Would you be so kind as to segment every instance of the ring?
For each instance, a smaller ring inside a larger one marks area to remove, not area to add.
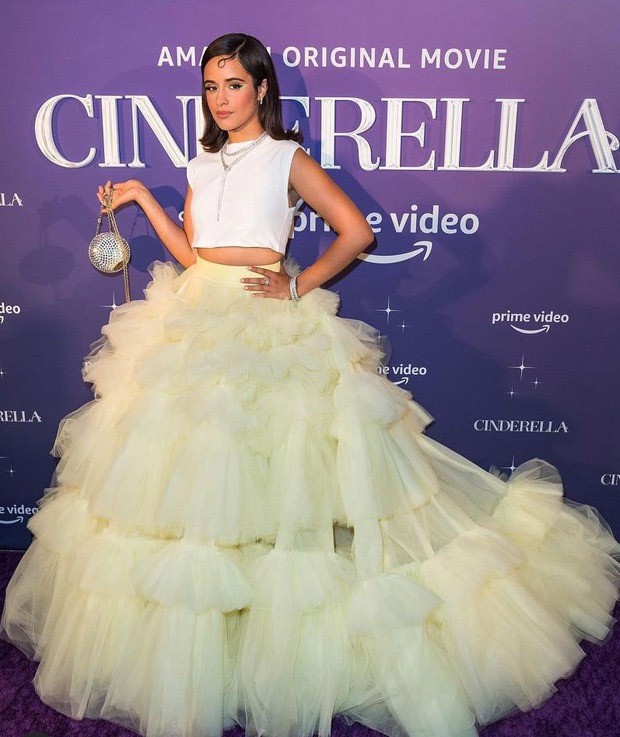
[[[268,285],[270,282],[269,277],[265,275],[263,278],[263,283],[264,285]]]

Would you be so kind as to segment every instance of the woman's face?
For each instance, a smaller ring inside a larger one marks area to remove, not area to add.
[[[226,60],[218,66],[218,62],[226,57],[218,56],[211,59],[205,66],[203,76],[203,88],[208,107],[215,121],[220,128],[231,133],[243,134],[247,133],[259,135],[262,131],[258,116],[258,102],[257,97],[262,98],[266,91],[266,80],[263,80],[257,92],[254,88],[251,76],[236,58]]]

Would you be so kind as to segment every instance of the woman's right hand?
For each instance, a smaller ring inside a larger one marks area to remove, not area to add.
[[[131,179],[124,182],[113,184],[109,179],[104,186],[99,185],[97,194],[101,207],[101,212],[105,211],[104,200],[104,194],[112,194],[111,210],[115,210],[120,206],[129,202],[134,201],[139,202],[139,198],[149,191],[139,180]]]

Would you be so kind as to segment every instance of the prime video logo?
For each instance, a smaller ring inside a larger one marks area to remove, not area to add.
[[[389,378],[394,384],[401,385],[407,385],[411,376],[426,376],[428,372],[426,366],[415,366],[410,363],[403,363],[391,366],[383,364],[379,365],[377,372]]]
[[[532,334],[547,333],[553,325],[562,324],[567,324],[570,319],[569,315],[565,313],[560,313],[553,310],[548,311],[542,310],[536,313],[505,311],[507,312],[496,312],[492,313],[491,321],[492,325],[503,324],[509,324],[512,329],[522,334]]]
[[[19,315],[21,312],[21,306],[17,305],[6,304],[3,300],[0,303],[0,325],[4,324],[6,314],[7,315]]]

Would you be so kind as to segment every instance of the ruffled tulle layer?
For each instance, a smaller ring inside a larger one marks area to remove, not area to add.
[[[579,641],[607,639],[620,583],[620,547],[594,509],[565,500],[556,470],[539,459],[523,464],[505,482],[423,435],[429,418],[408,393],[376,372],[385,352],[378,331],[363,322],[337,317],[338,295],[316,288],[298,303],[253,297],[237,285],[242,269],[199,262],[179,275],[171,264],[155,263],[145,297],[116,309],[84,364],[84,379],[93,383],[95,399],[62,420],[53,450],[60,458],[53,481],[28,525],[35,537],[8,584],[1,633],[39,663],[34,683],[41,700],[74,718],[102,717],[152,737],[211,737],[238,723],[250,733],[276,737],[329,735],[333,715],[365,724],[394,737],[474,737],[477,726],[540,704],[584,657]]]

